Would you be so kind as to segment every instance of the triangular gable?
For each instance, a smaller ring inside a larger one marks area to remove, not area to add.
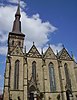
[[[33,45],[27,54],[27,57],[38,57],[36,58],[40,57],[41,57],[41,56],[35,45]]]
[[[20,47],[18,45],[12,50],[11,55],[18,55],[23,56],[23,53]]]
[[[71,56],[69,54],[65,48],[64,48],[60,51],[59,56],[59,58],[63,60],[72,60]]]
[[[44,55],[44,58],[48,58],[57,59],[56,56],[50,46],[49,47],[46,51]]]

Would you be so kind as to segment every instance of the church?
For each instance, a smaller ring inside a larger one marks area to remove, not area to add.
[[[34,43],[33,44],[31,48],[27,53],[26,50],[26,46],[24,50],[23,51],[24,45],[24,40],[25,36],[24,33],[21,32],[21,20],[20,22],[21,15],[20,10],[20,6],[18,3],[18,7],[15,15],[15,19],[13,25],[12,31],[8,33],[8,50],[6,60],[6,66],[4,76],[4,85],[3,96],[3,100],[77,100],[77,64],[74,59],[70,55],[64,46],[62,49],[62,50],[55,55],[55,54],[50,46],[48,48],[45,52],[40,53]]]

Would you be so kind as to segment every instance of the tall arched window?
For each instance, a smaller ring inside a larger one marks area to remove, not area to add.
[[[21,61],[17,60],[16,60],[15,64],[15,68],[14,77],[14,89],[18,89],[19,87],[19,62]]]
[[[71,89],[71,80],[69,75],[69,71],[67,63],[65,63],[64,66],[66,79],[66,94],[67,100],[70,100],[70,96],[68,95],[72,94]]]
[[[50,88],[51,92],[55,92],[56,90],[56,85],[55,80],[54,67],[53,63],[50,63],[49,66],[49,72],[50,84]]]
[[[67,81],[69,78],[68,66],[66,62],[64,65],[64,66],[66,79]]]
[[[32,76],[35,81],[36,79],[36,63],[37,62],[33,61],[32,66]]]
[[[68,66],[66,62],[64,65],[65,72],[66,82],[67,88],[71,88],[71,82],[69,74]]]

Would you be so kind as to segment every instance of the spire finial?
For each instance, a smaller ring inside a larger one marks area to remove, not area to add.
[[[58,54],[58,50],[56,50],[57,56]]]
[[[71,52],[72,59],[74,59],[74,55],[72,51]]]
[[[33,44],[34,46],[34,42],[33,40]]]
[[[19,16],[19,20],[21,16],[20,11],[20,0],[18,0],[18,4],[17,13],[16,11],[15,17]]]
[[[49,48],[50,47],[50,43],[48,43]]]
[[[41,53],[43,56],[43,48],[41,48]]]
[[[18,5],[17,10],[15,16],[15,20],[13,26],[12,32],[21,33],[21,25],[20,16],[21,18],[20,9],[20,0],[18,0]]]
[[[20,0],[18,0],[18,4],[20,7]]]

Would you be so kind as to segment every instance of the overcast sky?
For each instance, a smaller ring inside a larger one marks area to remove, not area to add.
[[[49,43],[56,54],[56,50],[60,50],[59,51],[63,48],[62,47],[63,44],[68,51],[70,55],[71,54],[71,50],[75,56],[75,59],[77,59],[77,47],[76,43],[77,37],[77,0],[21,0],[20,4],[21,6],[21,17],[22,27],[22,31],[25,35],[25,39],[24,44],[25,44],[27,48],[27,52],[31,47],[34,40],[35,44],[39,51],[41,51],[41,48],[44,48],[44,52],[47,49],[48,45]],[[8,33],[12,31],[13,22],[15,18],[15,14],[17,7],[17,0],[0,0],[0,91],[2,91],[5,66],[7,50],[7,45]]]

